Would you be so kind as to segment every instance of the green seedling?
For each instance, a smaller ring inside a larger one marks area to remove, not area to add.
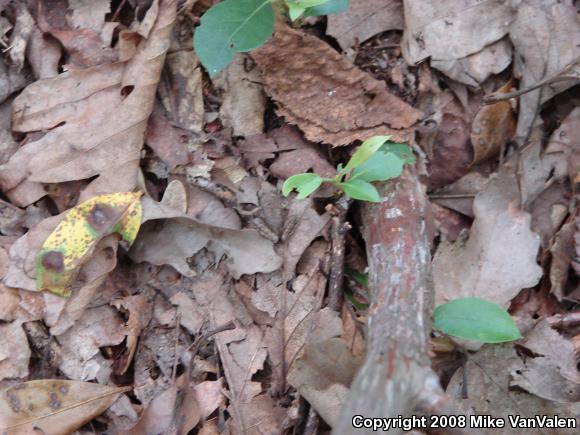
[[[321,16],[340,12],[348,8],[350,0],[224,0],[209,9],[201,18],[201,24],[195,31],[193,43],[195,51],[203,65],[212,77],[225,68],[233,59],[235,52],[249,52],[260,47],[269,39],[273,32],[275,17],[274,6],[280,6],[286,9],[291,19],[295,20],[302,16]]]
[[[507,311],[498,305],[483,299],[471,297],[466,297],[453,300],[437,307],[434,313],[434,328],[448,335],[464,339],[477,341],[485,343],[499,343],[513,341],[522,338],[520,331]]]
[[[286,197],[294,190],[298,191],[297,199],[304,199],[313,193],[324,183],[330,183],[353,199],[374,202],[380,202],[380,195],[372,182],[383,181],[398,177],[401,173],[405,164],[415,164],[415,158],[408,145],[388,142],[390,136],[375,136],[364,141],[344,167],[340,163],[337,168],[337,175],[332,178],[325,178],[313,173],[305,173],[297,174],[288,178],[283,185],[283,193]]]

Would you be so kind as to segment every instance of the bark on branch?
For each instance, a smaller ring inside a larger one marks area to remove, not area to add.
[[[430,245],[425,220],[427,200],[424,190],[413,171],[406,169],[400,178],[379,188],[383,202],[366,205],[363,211],[363,234],[366,242],[369,267],[369,281],[372,294],[372,304],[369,314],[366,358],[354,380],[346,403],[333,433],[337,435],[369,433],[376,433],[371,430],[355,429],[351,424],[353,416],[388,418],[411,415],[418,406],[427,414],[438,413],[441,404],[441,411],[448,412],[453,409],[440,387],[437,376],[431,369],[427,348],[430,329],[430,317],[433,301],[432,286],[430,282]],[[391,429],[388,434],[399,432]]]

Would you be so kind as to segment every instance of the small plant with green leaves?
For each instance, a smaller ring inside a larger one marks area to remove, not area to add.
[[[389,142],[389,136],[375,136],[363,142],[345,166],[339,164],[337,168],[337,175],[332,178],[326,178],[314,173],[305,173],[297,174],[288,178],[283,185],[283,195],[288,196],[293,189],[298,192],[297,199],[304,199],[313,193],[324,183],[330,183],[349,197],[354,199],[372,202],[380,202],[380,196],[376,188],[372,183],[378,181],[384,181],[398,177],[401,173],[405,164],[415,164],[415,158],[409,147],[404,144]]]
[[[434,312],[434,328],[448,335],[464,339],[477,341],[485,343],[499,343],[513,341],[522,338],[520,331],[507,311],[498,305],[487,300],[473,297],[457,298],[437,307]]]
[[[302,16],[321,16],[340,12],[348,8],[350,0],[225,0],[210,8],[201,18],[201,25],[195,30],[194,39],[194,48],[202,64],[212,77],[225,68],[233,59],[235,52],[249,52],[260,47],[269,39],[273,32],[275,19],[275,7],[284,8],[293,21]]]

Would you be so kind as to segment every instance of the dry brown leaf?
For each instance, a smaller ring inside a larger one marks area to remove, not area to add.
[[[493,74],[499,74],[510,65],[512,58],[512,46],[506,37],[484,48],[478,52],[459,59],[441,60],[431,59],[431,66],[439,70],[452,79],[469,86],[478,87],[489,77]]]
[[[493,434],[508,435],[522,434],[522,429],[512,428],[508,421],[508,415],[533,418],[539,415],[557,415],[561,417],[574,417],[577,413],[577,405],[570,405],[550,401],[510,388],[510,373],[514,367],[521,365],[521,361],[512,344],[484,346],[479,352],[469,357],[464,367],[456,371],[448,385],[447,392],[454,400],[461,412],[467,415],[487,415],[504,418],[507,424],[504,429],[493,429]],[[550,429],[548,433],[556,435],[569,435],[575,431]],[[525,434],[547,434],[545,429],[530,429],[525,430]],[[469,398],[464,398],[465,387]]]
[[[472,123],[471,132],[471,142],[474,152],[472,164],[473,165],[492,157],[498,154],[511,140],[515,132],[516,126],[515,118],[510,101],[500,101],[493,104],[483,106],[476,115]],[[499,89],[500,92],[507,92],[511,86],[511,82]]]
[[[180,212],[148,198],[142,198],[144,224],[130,252],[131,257],[137,262],[146,261],[156,265],[170,264],[186,277],[194,275],[186,260],[204,247],[215,253],[218,259],[225,253],[228,257],[228,267],[232,275],[237,278],[244,274],[250,274],[258,272],[270,272],[279,268],[281,261],[280,257],[274,251],[272,242],[262,237],[254,230],[238,230],[220,227],[200,222]],[[157,222],[163,218],[165,222]]]
[[[132,190],[136,184],[139,167],[139,158],[148,117],[151,112],[169,38],[176,11],[176,1],[164,0],[161,6],[149,39],[143,40],[138,44],[134,57],[126,62],[107,64],[83,70],[66,72],[54,78],[35,82],[19,95],[13,105],[13,130],[21,132],[49,130],[41,139],[25,144],[15,153],[7,164],[0,167],[0,184],[4,191],[23,189],[22,185],[44,182],[60,182],[87,178],[100,175],[87,189],[92,194],[123,190]],[[19,205],[27,205],[42,196],[41,189],[33,190],[27,191],[19,196]]]
[[[264,131],[264,117],[266,98],[261,84],[259,71],[255,68],[248,70],[246,66],[250,60],[246,54],[238,54],[225,70],[219,76],[212,80],[214,84],[223,90],[223,100],[220,109],[220,119],[225,127],[231,127],[235,136],[248,136],[260,134]]]
[[[64,435],[72,432],[102,413],[124,392],[129,391],[133,387],[114,387],[92,383],[54,379],[28,381],[5,389],[0,393],[0,431],[14,435],[26,435],[40,432],[53,435]]]
[[[576,355],[573,343],[551,328],[547,321],[541,321],[526,338],[522,345],[529,349],[535,356],[519,364],[515,364],[511,369],[511,374],[513,378],[513,384],[539,397],[558,402],[578,402],[580,398],[580,373],[577,368]]]
[[[157,103],[153,112],[149,119],[146,133],[145,142],[157,155],[163,162],[167,164],[169,171],[180,165],[185,165],[190,162],[190,157],[187,146],[188,134],[174,126],[170,123],[162,108]]]
[[[580,57],[580,45],[570,42],[578,39],[580,32],[580,24],[577,19],[577,11],[572,4],[555,0],[546,0],[541,2],[526,0],[519,5],[513,22],[510,27],[510,38],[517,53],[514,59],[515,76],[520,79],[520,89],[532,86],[544,79],[554,75]],[[534,124],[540,104],[545,102],[555,95],[575,84],[578,80],[564,80],[532,91],[520,96],[519,103],[519,113],[516,136],[516,140],[521,144],[525,143]]]
[[[336,176],[336,170],[334,166],[316,150],[311,148],[295,150],[281,154],[269,168],[271,174],[284,179],[296,174],[310,171],[311,170],[323,177],[331,178]]]
[[[573,187],[580,184],[580,132],[577,127],[580,123],[580,108],[577,107],[564,119],[559,127],[554,131],[546,148],[546,154],[562,154],[564,159],[567,163],[567,171],[570,182]]]
[[[410,132],[403,129],[410,128],[423,114],[388,92],[385,83],[377,80],[353,65],[328,45],[316,37],[280,25],[270,40],[262,47],[252,52],[252,56],[262,71],[266,91],[278,104],[278,113],[284,116],[289,123],[298,125],[309,140],[337,145],[344,145],[379,134],[391,134],[394,141],[410,141]]]
[[[551,291],[560,302],[565,296],[566,284],[568,280],[569,270],[572,258],[575,253],[574,235],[576,232],[576,219],[572,217],[569,222],[565,223],[555,237],[554,242],[550,249],[552,256],[552,260],[550,270]]]
[[[21,321],[13,321],[15,322],[0,325],[0,380],[8,378],[23,378],[29,375],[28,369],[31,353],[26,336],[23,330]]]
[[[203,310],[186,294],[184,292],[180,292],[172,296],[170,300],[172,304],[177,306],[177,312],[180,317],[180,324],[188,330],[194,336],[198,334],[203,324],[207,317]]]
[[[204,107],[202,71],[198,58],[193,50],[182,49],[192,44],[193,26],[191,21],[184,16],[179,16],[172,34],[170,49],[166,59],[164,74],[158,91],[165,108],[171,115],[171,121],[177,126],[191,133],[202,133],[205,112]]]
[[[112,307],[104,305],[99,307],[87,309],[74,326],[58,337],[59,342],[62,346],[63,358],[59,368],[66,376],[72,379],[87,380],[97,379],[101,382],[108,382],[112,361],[104,359],[100,353],[100,348],[106,346],[114,346],[120,344],[128,334],[127,329],[122,319]]]
[[[29,11],[25,2],[15,2],[13,5],[15,17],[15,23],[11,35],[8,48],[7,49],[9,62],[19,70],[24,66],[26,49],[30,36],[34,28],[34,20]]]
[[[500,173],[491,179],[485,188],[476,197],[473,205],[475,218],[468,241],[464,243],[442,244],[435,255],[433,262],[433,275],[435,290],[436,305],[461,297],[480,297],[496,303],[506,308],[521,289],[536,285],[542,275],[542,270],[536,261],[540,241],[539,236],[530,230],[530,215],[519,209],[519,193],[515,176]]]
[[[349,5],[348,9],[338,14],[332,14],[328,16],[327,34],[334,37],[342,48],[346,50],[354,46],[355,44],[363,42],[376,34],[390,30],[399,30],[403,29],[403,7],[402,0],[352,0]]]
[[[288,381],[314,408],[327,423],[332,427],[339,417],[339,413],[345,401],[353,378],[360,363],[351,353],[346,342],[339,338],[331,338],[325,341],[308,343],[305,348],[304,352],[295,362],[288,374]]]
[[[205,381],[198,384],[194,387],[196,398],[199,405],[202,418],[207,418],[219,407],[225,404],[225,397],[223,393],[224,383],[222,378],[220,378],[215,381]]]
[[[112,305],[119,309],[124,308],[128,313],[128,320],[126,326],[127,338],[126,342],[127,352],[123,359],[124,363],[119,372],[120,374],[124,374],[127,370],[132,362],[133,358],[141,332],[145,329],[151,320],[152,316],[152,305],[145,294],[135,294],[137,295],[127,296],[119,300],[113,301]]]
[[[514,10],[511,2],[481,2],[477,0],[441,0],[437,2],[427,2],[423,0],[405,0],[405,28],[402,47],[404,56],[408,63],[413,65],[428,57],[437,60],[446,60],[459,59],[478,52],[487,46],[499,40],[508,32]]]

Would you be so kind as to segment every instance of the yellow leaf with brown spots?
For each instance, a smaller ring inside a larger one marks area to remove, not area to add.
[[[89,258],[98,242],[106,236],[113,233],[118,233],[130,246],[135,239],[141,223],[142,209],[140,198],[143,192],[126,192],[100,195],[90,199],[70,210],[67,215],[45,241],[37,257],[37,289],[49,291],[59,295],[68,297],[71,293],[71,286],[81,267]]]

